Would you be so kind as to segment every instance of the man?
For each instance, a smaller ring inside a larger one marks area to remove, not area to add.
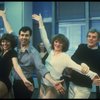
[[[100,49],[99,45],[100,37],[100,33],[95,29],[90,29],[88,33],[87,34],[87,44],[80,44],[78,47],[78,48],[72,56],[72,58],[75,62],[79,64],[84,63],[85,63],[89,66],[91,70],[99,74],[97,75],[100,75]],[[89,98],[91,92],[92,86],[92,80],[90,78],[80,74],[74,71],[72,71],[71,73],[71,77],[70,81],[71,80],[69,88],[69,98]],[[96,86],[96,98],[100,98],[100,93],[99,86]]]
[[[32,34],[32,30],[29,28],[31,27],[26,26],[22,27],[19,31],[19,35],[18,37],[19,41],[19,44],[17,49],[18,53],[18,59],[19,65],[20,65],[22,69],[24,74],[25,74],[26,78],[32,82],[33,82],[33,73],[35,69],[36,68],[41,74],[41,75],[51,82],[56,89],[60,92],[62,93],[64,92],[64,88],[62,86],[60,82],[64,82],[61,80],[62,81],[57,81],[53,80],[49,73],[49,72],[42,63],[39,53],[34,47],[30,45],[30,39]],[[15,71],[13,72],[14,76],[14,80],[13,84],[14,96],[16,98],[31,98],[33,92],[30,91],[25,87],[17,73]],[[10,25],[7,20],[6,15],[4,11],[0,11],[0,16],[2,17],[4,24],[5,27],[7,32],[10,34],[14,32],[13,31]],[[57,84],[59,85],[56,85]]]

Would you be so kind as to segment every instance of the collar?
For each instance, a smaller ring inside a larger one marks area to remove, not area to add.
[[[99,48],[97,47],[99,46],[96,46],[92,48],[91,48],[87,46],[89,48],[94,50]]]
[[[31,51],[31,48],[29,47],[27,48],[25,48],[24,52],[30,53],[29,52]],[[21,52],[23,51],[19,48],[19,50],[17,51]]]

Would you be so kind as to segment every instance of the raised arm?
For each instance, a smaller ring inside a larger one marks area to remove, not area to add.
[[[37,15],[38,14],[33,14],[32,17],[32,19],[36,20],[39,24],[40,34],[42,40],[44,44],[46,49],[47,49],[48,53],[51,51],[51,45],[47,35],[47,33],[44,25],[43,22],[41,14]]]
[[[13,32],[13,31],[8,21],[6,16],[6,12],[1,10],[0,11],[0,16],[2,17],[4,24],[5,30],[6,28],[7,33],[9,33],[9,34]]]

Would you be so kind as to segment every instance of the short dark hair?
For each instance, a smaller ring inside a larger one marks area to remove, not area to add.
[[[57,34],[52,40],[52,44],[51,45],[52,49],[54,49],[54,41],[56,40],[60,41],[63,45],[62,51],[65,52],[69,49],[69,41],[67,37],[65,35],[61,34]]]
[[[32,29],[31,28],[27,26],[22,26],[24,27],[21,27],[19,31],[19,36],[21,31],[24,32],[29,31],[31,37],[32,33]]]
[[[98,36],[98,39],[100,39],[100,31],[96,30],[98,29],[92,28],[88,31],[87,35],[87,37],[89,33],[95,33],[96,32]]]
[[[18,43],[18,39],[17,36],[16,36],[12,34],[4,33],[1,38],[0,41],[0,45],[2,41],[2,40],[6,40],[10,42],[11,43],[11,47],[14,48],[16,47]]]

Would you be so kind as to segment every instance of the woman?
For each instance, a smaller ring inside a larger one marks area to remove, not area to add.
[[[48,39],[46,31],[44,26],[43,23],[41,15],[38,15],[34,14],[33,13],[32,18],[39,22],[40,33],[43,42],[49,54],[49,55],[46,60],[45,64],[46,68],[50,71],[50,73],[54,79],[59,80],[62,75],[62,71],[63,72],[65,68],[71,68],[82,74],[82,68],[81,66],[88,66],[86,64],[82,63],[80,67],[80,65],[79,65],[72,60],[66,52],[68,50],[69,46],[69,42],[67,38],[63,35],[61,34],[57,34],[53,39],[52,43],[51,45]],[[43,79],[43,84],[41,85],[41,89],[43,93],[42,98],[57,98],[59,94],[56,92],[52,85],[53,84],[51,84],[45,79]],[[91,79],[95,79],[94,78],[96,75],[97,77],[99,76],[95,73],[91,71],[86,71],[86,75],[90,77]]]
[[[44,42],[40,42],[38,45],[38,50],[40,54],[42,61],[42,62],[45,66],[45,61],[48,56],[48,53],[43,43]],[[38,78],[39,88],[41,83],[41,77],[42,77],[39,72],[38,74],[37,72]]]
[[[38,46],[38,50],[40,54],[42,61],[42,62],[45,66],[45,61],[48,56],[48,53],[45,47],[43,42],[40,42]],[[37,72],[38,79],[39,87],[40,88],[41,84],[41,82],[42,76]],[[40,94],[42,95],[42,91],[40,90]]]
[[[45,61],[48,55],[48,53],[43,43],[44,42],[40,42],[38,46],[38,50],[40,54],[42,61],[43,64],[45,64]]]
[[[5,34],[1,37],[0,44],[2,48],[0,63],[0,98],[8,98],[7,95],[11,89],[12,85],[9,77],[12,67],[14,67],[14,69],[18,74],[20,76],[24,83],[28,90],[29,89],[31,91],[33,91],[33,87],[32,83],[27,80],[22,71],[19,65],[18,66],[17,56],[17,52],[13,49],[17,46],[17,42],[16,39],[14,35],[5,33]]]

